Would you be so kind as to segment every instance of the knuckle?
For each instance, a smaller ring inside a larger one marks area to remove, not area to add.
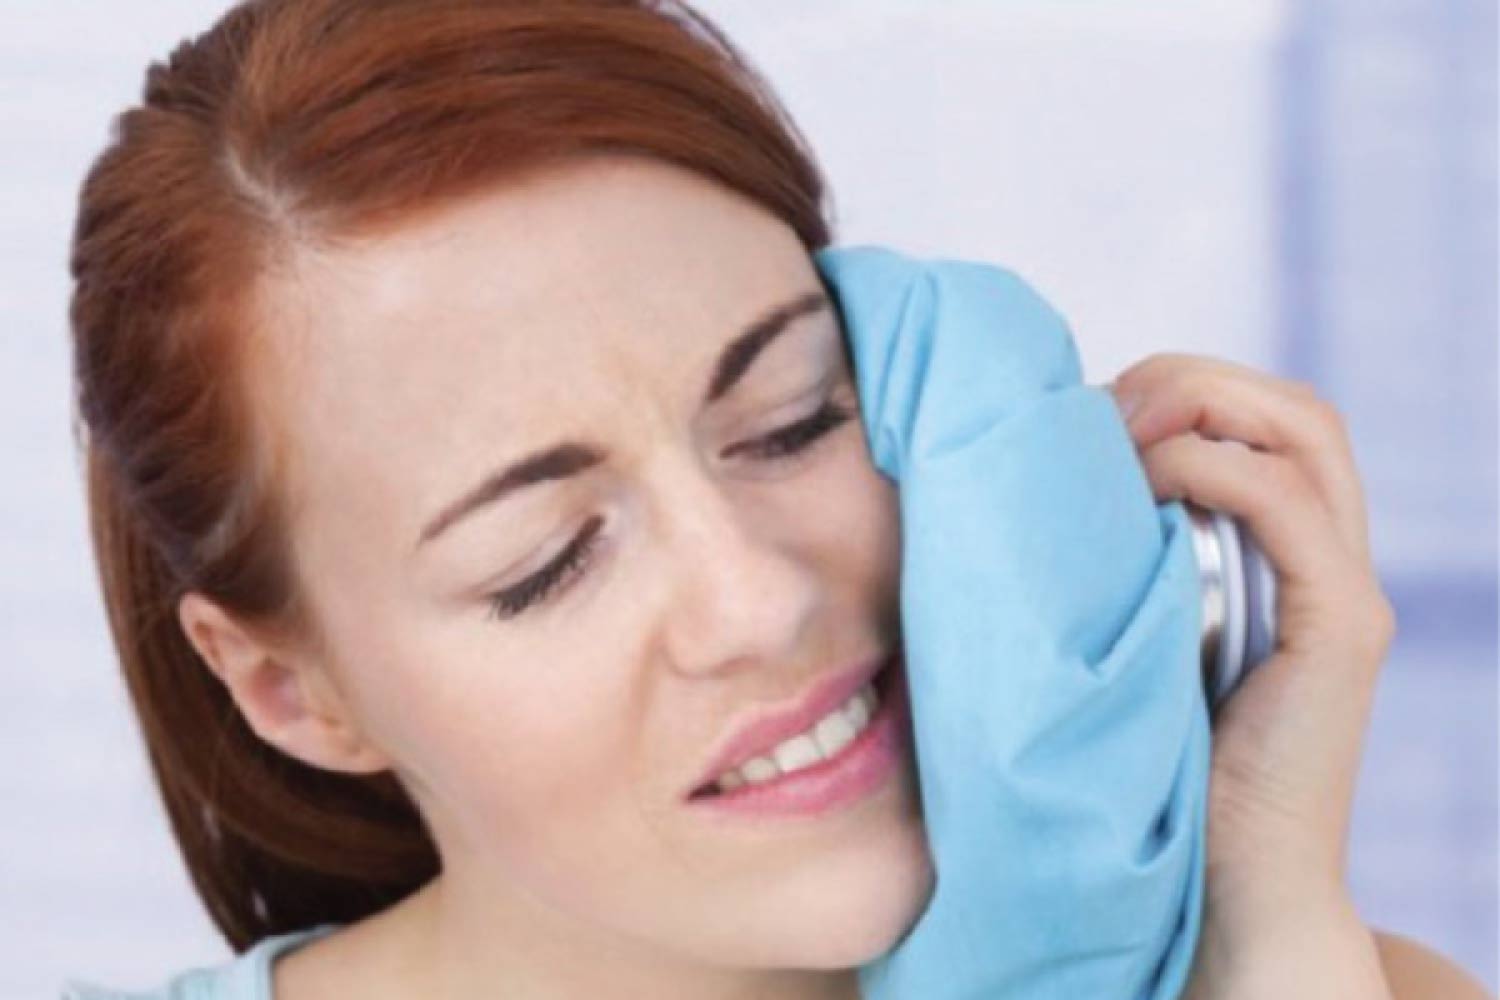
[[[1362,647],[1367,648],[1375,658],[1380,658],[1389,647],[1396,633],[1397,621],[1394,606],[1375,581],[1369,581],[1366,596],[1355,605],[1357,610],[1352,619],[1352,632],[1359,637]]]
[[[1343,413],[1334,403],[1317,394],[1316,390],[1304,383],[1298,383],[1299,389],[1297,394],[1302,398],[1302,408],[1305,418],[1314,428],[1318,437],[1328,446],[1348,450],[1350,441],[1348,426]]]
[[[1189,436],[1179,435],[1160,440],[1149,445],[1142,454],[1144,461],[1160,470],[1165,470],[1174,468],[1191,459],[1191,455],[1200,442]]]
[[[1220,370],[1200,367],[1185,369],[1180,373],[1179,380],[1182,390],[1193,397],[1201,399],[1213,399],[1226,383],[1235,380],[1234,376]]]
[[[1155,443],[1141,450],[1139,454],[1140,463],[1148,475],[1153,481],[1158,480],[1169,472],[1173,463],[1174,445],[1174,440],[1170,439]]]
[[[1157,368],[1159,355],[1152,354],[1135,362],[1119,372],[1113,382],[1117,391],[1127,387],[1133,389],[1137,381],[1149,382],[1152,378],[1152,374]]]
[[[1322,398],[1317,387],[1311,381],[1296,379],[1283,379],[1282,383],[1292,394],[1311,402],[1320,402]]]
[[[1183,490],[1183,470],[1189,459],[1189,452],[1194,442],[1184,436],[1162,440],[1151,445],[1140,453],[1141,463],[1148,480],[1156,492],[1176,495]]]
[[[1371,615],[1376,632],[1387,643],[1394,638],[1397,627],[1397,619],[1396,610],[1389,598],[1378,586],[1375,591]]]
[[[1276,456],[1260,460],[1244,478],[1247,490],[1257,511],[1267,518],[1295,518],[1299,520],[1324,517],[1324,507],[1316,489],[1301,470],[1290,460]]]
[[[1255,479],[1259,484],[1262,493],[1279,502],[1283,502],[1289,499],[1293,502],[1302,503],[1312,500],[1314,491],[1301,471],[1294,463],[1278,456],[1266,456],[1269,460],[1262,463],[1262,469]]]
[[[1160,351],[1149,355],[1134,365],[1129,371],[1150,379],[1169,376],[1191,364],[1193,359],[1191,355],[1180,352]]]
[[[1321,397],[1315,397],[1310,401],[1316,418],[1325,429],[1342,438],[1346,431],[1346,423],[1342,412],[1331,402]]]

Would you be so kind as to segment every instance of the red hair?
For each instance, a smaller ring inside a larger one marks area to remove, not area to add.
[[[265,936],[327,922],[352,922],[405,896],[438,873],[439,856],[412,801],[390,772],[354,776],[304,765],[257,737],[181,631],[175,606],[189,589],[266,628],[316,636],[294,575],[278,475],[282,465],[246,373],[256,324],[251,299],[259,276],[296,243],[371,231],[535,169],[596,152],[628,152],[683,166],[747,196],[787,223],[811,252],[829,243],[822,178],[804,140],[757,72],[720,32],[685,3],[606,0],[248,0],[146,71],[142,103],[124,111],[82,185],[72,249],[71,319],[79,448],[85,453],[90,530],[111,632],[157,786],[194,885],[215,923],[237,954]]]

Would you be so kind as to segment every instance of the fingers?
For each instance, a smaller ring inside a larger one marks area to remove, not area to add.
[[[1112,386],[1119,399],[1138,393],[1143,402],[1128,422],[1153,491],[1162,499],[1184,499],[1237,516],[1245,522],[1281,576],[1278,604],[1307,618],[1304,626],[1283,619],[1283,634],[1293,636],[1299,644],[1359,635],[1357,644],[1379,654],[1394,630],[1394,614],[1370,566],[1363,498],[1342,427],[1331,408],[1305,387],[1224,361],[1170,354],[1152,356],[1123,373]]]
[[[1264,551],[1282,573],[1288,585],[1307,585],[1348,575],[1348,559],[1330,545],[1326,533],[1328,515],[1319,496],[1296,465],[1281,455],[1258,451],[1234,440],[1214,441],[1191,435],[1178,435],[1144,447],[1140,459],[1154,494],[1161,500],[1186,499],[1212,509],[1228,511],[1246,521]]]
[[[1139,395],[1142,405],[1128,421],[1147,478],[1157,498],[1188,500],[1242,520],[1277,572],[1276,650],[1247,676],[1214,721],[1209,842],[1216,872],[1241,868],[1249,885],[1280,869],[1299,878],[1340,871],[1362,738],[1379,671],[1395,628],[1394,614],[1369,563],[1363,497],[1341,419],[1307,387],[1230,363],[1184,355],[1155,355],[1124,372],[1112,386],[1118,398]]]
[[[1139,449],[1174,435],[1192,432],[1208,439],[1241,441],[1255,450],[1277,453],[1302,470],[1332,517],[1337,536],[1362,566],[1370,563],[1367,517],[1362,489],[1344,421],[1336,409],[1305,384],[1278,378],[1252,368],[1219,359],[1183,354],[1155,354],[1125,370],[1113,383],[1117,398],[1135,397],[1141,401],[1128,425]]]

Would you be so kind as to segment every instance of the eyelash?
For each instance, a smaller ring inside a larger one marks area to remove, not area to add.
[[[545,600],[562,584],[569,583],[590,562],[604,518],[595,515],[550,565],[516,586],[489,596],[491,617],[502,620],[516,616],[532,605]],[[774,461],[789,458],[809,448],[819,439],[851,418],[854,411],[835,400],[827,400],[808,417],[733,449],[746,451],[763,460]]]

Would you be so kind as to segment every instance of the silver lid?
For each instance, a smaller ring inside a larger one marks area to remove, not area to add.
[[[1218,709],[1247,674],[1275,649],[1275,576],[1272,566],[1243,522],[1228,515],[1184,500],[1192,528],[1192,540],[1199,567],[1203,598],[1202,635],[1200,651],[1205,689],[1211,709]]]

